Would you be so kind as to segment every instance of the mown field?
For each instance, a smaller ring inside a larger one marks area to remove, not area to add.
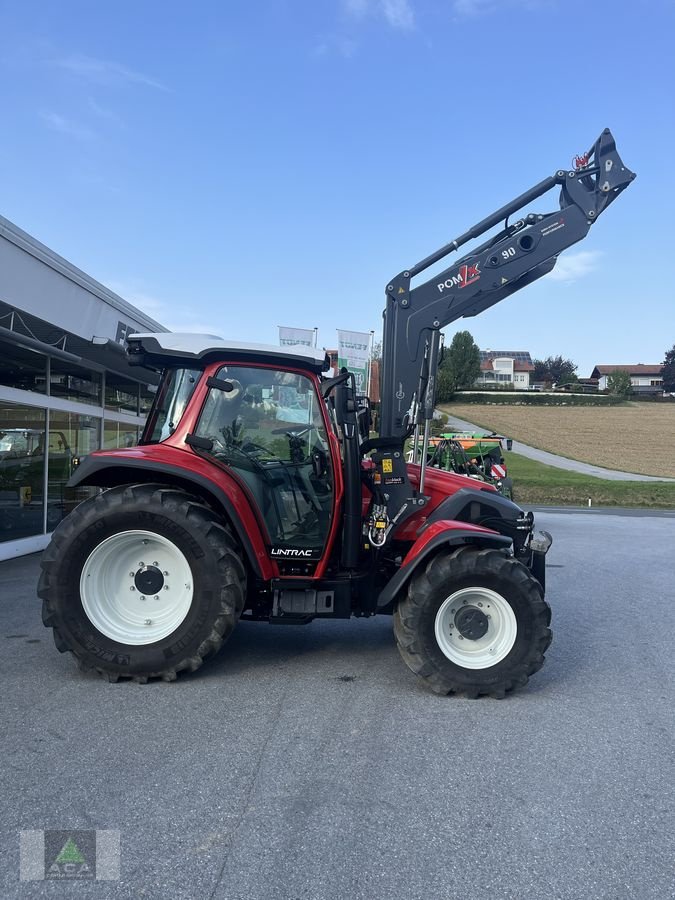
[[[474,423],[479,427],[495,431],[534,447],[611,469],[675,478],[675,404],[633,403],[610,408],[493,406],[455,403],[445,404],[440,407],[443,412]]]

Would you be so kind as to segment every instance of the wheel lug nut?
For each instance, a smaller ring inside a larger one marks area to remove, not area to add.
[[[129,577],[133,578],[135,575],[135,573],[133,571],[129,573]]]
[[[145,563],[142,561],[140,561],[138,565],[139,565],[141,568],[145,566]]]
[[[154,598],[156,600],[160,599],[159,598],[159,595],[155,595]]]
[[[482,602],[478,602],[478,607],[481,607],[481,609],[483,605]]]
[[[141,601],[145,601],[146,599],[147,598],[143,595],[141,595],[140,598]]]
[[[158,566],[158,562],[157,561],[153,561],[152,565],[156,567]]]
[[[169,586],[167,585],[165,585],[163,589],[166,591],[170,590],[169,589]]]
[[[168,571],[164,571],[163,574],[164,576],[168,576],[169,574],[169,572]]]
[[[136,590],[134,586],[131,586],[130,589],[130,591],[134,592]]]
[[[144,623],[147,626],[152,624],[152,620],[150,619],[146,619]]]

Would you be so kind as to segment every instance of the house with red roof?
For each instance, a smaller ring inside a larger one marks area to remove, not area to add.
[[[597,379],[599,390],[605,390],[608,386],[608,379],[612,372],[618,370],[629,373],[631,380],[633,394],[663,394],[663,364],[638,364],[632,364],[596,365],[591,374],[590,379]]]
[[[480,350],[481,373],[475,383],[475,387],[496,386],[508,386],[518,390],[528,390],[531,386],[531,379],[534,367],[529,351],[504,351]]]

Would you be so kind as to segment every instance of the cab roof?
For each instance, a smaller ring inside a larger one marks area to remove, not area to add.
[[[134,333],[127,337],[127,352],[130,364],[158,368],[196,363],[197,367],[219,359],[224,361],[274,364],[282,366],[308,369],[318,374],[327,370],[330,364],[325,351],[305,346],[278,346],[229,340],[211,334],[173,333]]]

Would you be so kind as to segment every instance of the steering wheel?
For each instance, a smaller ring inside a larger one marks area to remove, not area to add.
[[[290,437],[300,438],[312,430],[316,430],[316,425],[311,424],[303,427],[299,431],[291,428],[285,428],[273,429],[270,433],[275,435],[284,434],[288,435]]]

